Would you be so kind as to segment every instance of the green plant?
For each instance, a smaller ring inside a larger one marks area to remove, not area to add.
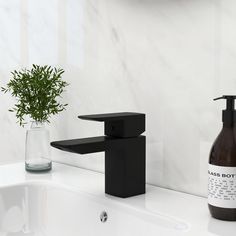
[[[23,69],[19,71],[14,70],[11,74],[12,74],[12,78],[6,86],[6,88],[2,87],[1,90],[5,93],[9,92],[17,101],[13,108],[8,111],[16,113],[16,117],[20,125],[23,126],[26,124],[25,117],[28,116],[37,122],[49,122],[49,118],[54,115],[64,110],[67,105],[60,103],[57,99],[60,97],[68,83],[62,80],[63,69],[52,68],[51,66],[41,66],[33,64],[32,69]]]

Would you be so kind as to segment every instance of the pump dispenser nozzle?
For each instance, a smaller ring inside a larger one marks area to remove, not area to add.
[[[226,127],[232,127],[236,121],[235,101],[236,97],[235,95],[224,95],[221,97],[215,98],[214,101],[217,100],[222,99],[226,99],[227,104],[226,105],[226,109],[222,111],[222,120],[225,128]]]

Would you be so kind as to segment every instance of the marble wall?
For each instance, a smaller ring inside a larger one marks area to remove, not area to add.
[[[126,111],[146,112],[147,160],[147,183],[199,195],[207,195],[207,161],[210,147],[221,127],[221,110],[224,102],[213,103],[212,98],[227,93],[235,93],[236,85],[235,75],[236,71],[234,63],[236,59],[236,16],[236,3],[232,0],[103,0],[42,0],[38,1],[28,0],[0,0],[0,71],[1,85],[6,84],[10,77],[11,70],[29,66],[33,63],[61,66],[66,72],[64,77],[70,84],[64,96],[64,100],[69,103],[67,111],[52,119],[50,127],[52,140],[96,136],[103,134],[103,124],[79,120],[77,115],[85,114]],[[24,145],[26,128],[21,128],[16,124],[14,115],[7,111],[14,101],[10,96],[1,94],[0,109],[1,119],[0,128],[1,150],[0,163],[24,160]],[[98,171],[104,171],[104,153],[83,156],[52,150],[53,160],[63,162]]]

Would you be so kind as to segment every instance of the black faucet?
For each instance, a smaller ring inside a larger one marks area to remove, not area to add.
[[[79,116],[80,119],[96,121],[105,121],[105,136],[59,141],[51,142],[51,146],[69,152],[84,154],[105,151],[105,193],[115,196],[124,198],[146,193],[145,192],[145,162],[146,136],[141,135],[145,130],[145,114],[129,112],[125,112],[121,113],[113,113],[105,114],[87,115]]]

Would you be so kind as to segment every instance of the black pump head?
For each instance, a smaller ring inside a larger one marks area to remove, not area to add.
[[[228,127],[232,127],[236,121],[235,101],[236,97],[235,95],[224,95],[221,97],[215,98],[214,101],[217,100],[222,99],[226,99],[226,108],[222,113],[222,120],[224,124],[224,126]]]

